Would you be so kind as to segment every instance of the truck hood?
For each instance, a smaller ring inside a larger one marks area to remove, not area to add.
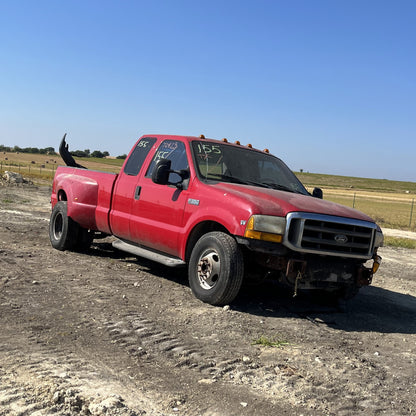
[[[335,203],[305,195],[283,191],[252,186],[221,182],[212,186],[222,193],[224,197],[235,198],[235,203],[240,203],[242,204],[249,203],[253,212],[266,215],[285,216],[291,212],[305,212],[344,217],[366,221],[374,222],[374,220],[360,211]]]

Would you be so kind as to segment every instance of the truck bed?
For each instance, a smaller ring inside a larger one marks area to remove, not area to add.
[[[111,233],[108,217],[111,206],[111,201],[112,191],[118,174],[90,170],[80,168],[59,166],[56,172],[53,184],[51,199],[52,208],[58,200],[65,200],[71,202],[68,206],[68,216],[74,218],[82,227],[107,233]]]

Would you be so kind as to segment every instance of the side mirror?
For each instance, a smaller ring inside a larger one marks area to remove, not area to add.
[[[323,199],[323,192],[321,188],[316,187],[313,189],[312,196],[316,198]]]
[[[160,159],[156,164],[156,165],[152,173],[152,181],[157,184],[163,185],[167,185],[169,182],[169,175],[171,172],[171,160],[165,159]]]
[[[152,175],[152,181],[157,184],[164,185],[171,185],[175,186],[181,190],[183,186],[183,181],[189,178],[189,170],[181,170],[179,171],[171,170],[171,160],[165,159],[160,159],[156,164],[153,170]],[[178,182],[173,183],[169,182],[169,177],[171,173],[179,175],[180,179]]]

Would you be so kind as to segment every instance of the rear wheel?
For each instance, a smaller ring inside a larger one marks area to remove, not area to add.
[[[195,296],[199,299],[207,303],[214,305],[225,305],[233,301],[239,292],[243,280],[244,268],[243,257],[240,249],[234,238],[227,234],[222,232],[211,232],[202,236],[196,244],[192,252],[189,264],[189,284]]]
[[[51,245],[56,249],[62,251],[73,248],[77,240],[78,232],[78,227],[77,223],[67,216],[67,201],[58,201],[52,211],[49,226],[49,234]]]

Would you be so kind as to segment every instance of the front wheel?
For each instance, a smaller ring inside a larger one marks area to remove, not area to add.
[[[225,305],[233,301],[237,295],[241,287],[244,273],[244,263],[241,251],[237,243],[234,238],[227,234],[222,232],[211,232],[202,236],[195,245],[190,258],[188,274],[190,287],[197,298],[212,305]]]
[[[49,226],[49,236],[52,247],[58,250],[62,251],[73,248],[77,240],[78,232],[77,223],[67,216],[67,201],[58,201],[52,211]]]

